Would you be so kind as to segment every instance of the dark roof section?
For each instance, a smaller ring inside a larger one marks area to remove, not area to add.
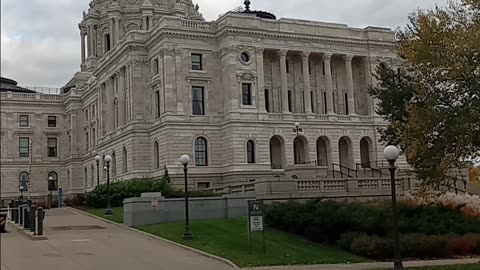
[[[75,82],[73,79],[69,81],[65,86],[61,88],[61,92],[65,94],[69,92],[71,89],[76,87]]]
[[[8,92],[27,93],[38,93],[35,91],[31,90],[17,86],[17,82],[11,79],[0,77],[0,92]]]
[[[257,17],[265,19],[269,19],[276,20],[276,16],[274,14],[264,11],[254,11],[250,10],[250,4],[251,4],[250,0],[245,0],[244,2],[245,6],[245,10],[243,12],[239,12],[239,13],[250,14],[254,15]]]

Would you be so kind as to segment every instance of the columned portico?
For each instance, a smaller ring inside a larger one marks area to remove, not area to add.
[[[323,56],[324,65],[325,71],[326,91],[326,100],[327,114],[331,115],[335,114],[335,112],[333,100],[333,87],[332,78],[331,63],[331,59],[333,55],[332,53],[325,53]]]
[[[82,69],[86,62],[86,48],[85,39],[87,35],[86,31],[83,29],[82,28],[80,33],[81,39],[81,61]]]
[[[114,41],[113,45],[115,46],[119,41],[120,40],[119,36],[120,30],[120,22],[119,24],[120,18],[118,17],[113,17],[114,23]]]
[[[125,69],[126,68],[122,67],[119,72],[119,87],[118,91],[119,115],[119,127],[123,127],[126,123],[125,108],[126,91],[125,90]]]

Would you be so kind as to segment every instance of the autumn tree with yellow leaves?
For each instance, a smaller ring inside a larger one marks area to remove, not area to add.
[[[470,160],[480,157],[480,0],[462,0],[458,2],[452,2],[444,7],[439,7],[429,10],[418,10],[410,15],[408,25],[403,29],[397,31],[399,57],[403,59],[405,67],[395,71],[390,66],[380,65],[375,72],[380,84],[370,89],[370,93],[379,100],[378,112],[390,123],[387,128],[381,130],[383,141],[400,145],[408,161],[425,184],[445,184],[447,179],[446,172],[449,168],[467,165]]]

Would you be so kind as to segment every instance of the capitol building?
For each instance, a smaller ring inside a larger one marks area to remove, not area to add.
[[[377,65],[398,66],[394,32],[389,29],[376,27],[354,28],[340,24],[277,17],[267,11],[255,11],[247,0],[244,7],[228,12],[209,22],[204,20],[198,6],[190,0],[92,0],[79,25],[79,69],[58,94],[46,94],[19,87],[15,81],[1,78],[1,199],[17,197],[21,186],[33,197],[44,197],[61,186],[66,195],[83,193],[106,181],[103,161],[99,162],[100,174],[98,180],[96,156],[111,155],[110,174],[112,181],[160,177],[168,171],[174,185],[182,185],[183,169],[178,160],[182,154],[188,154],[192,160],[189,166],[189,186],[194,189],[203,189],[232,183],[270,180],[327,178],[336,170],[374,167],[382,159],[384,146],[380,143],[378,129],[387,124],[375,111],[377,101],[367,93],[368,88],[377,83],[373,75]]]

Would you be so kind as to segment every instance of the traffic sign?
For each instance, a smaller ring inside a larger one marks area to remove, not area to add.
[[[263,232],[264,228],[263,223],[263,216],[251,216],[250,221],[250,231],[253,232]]]
[[[158,208],[159,204],[158,206],[158,200],[155,198],[153,198],[151,202],[151,207],[155,209]]]

